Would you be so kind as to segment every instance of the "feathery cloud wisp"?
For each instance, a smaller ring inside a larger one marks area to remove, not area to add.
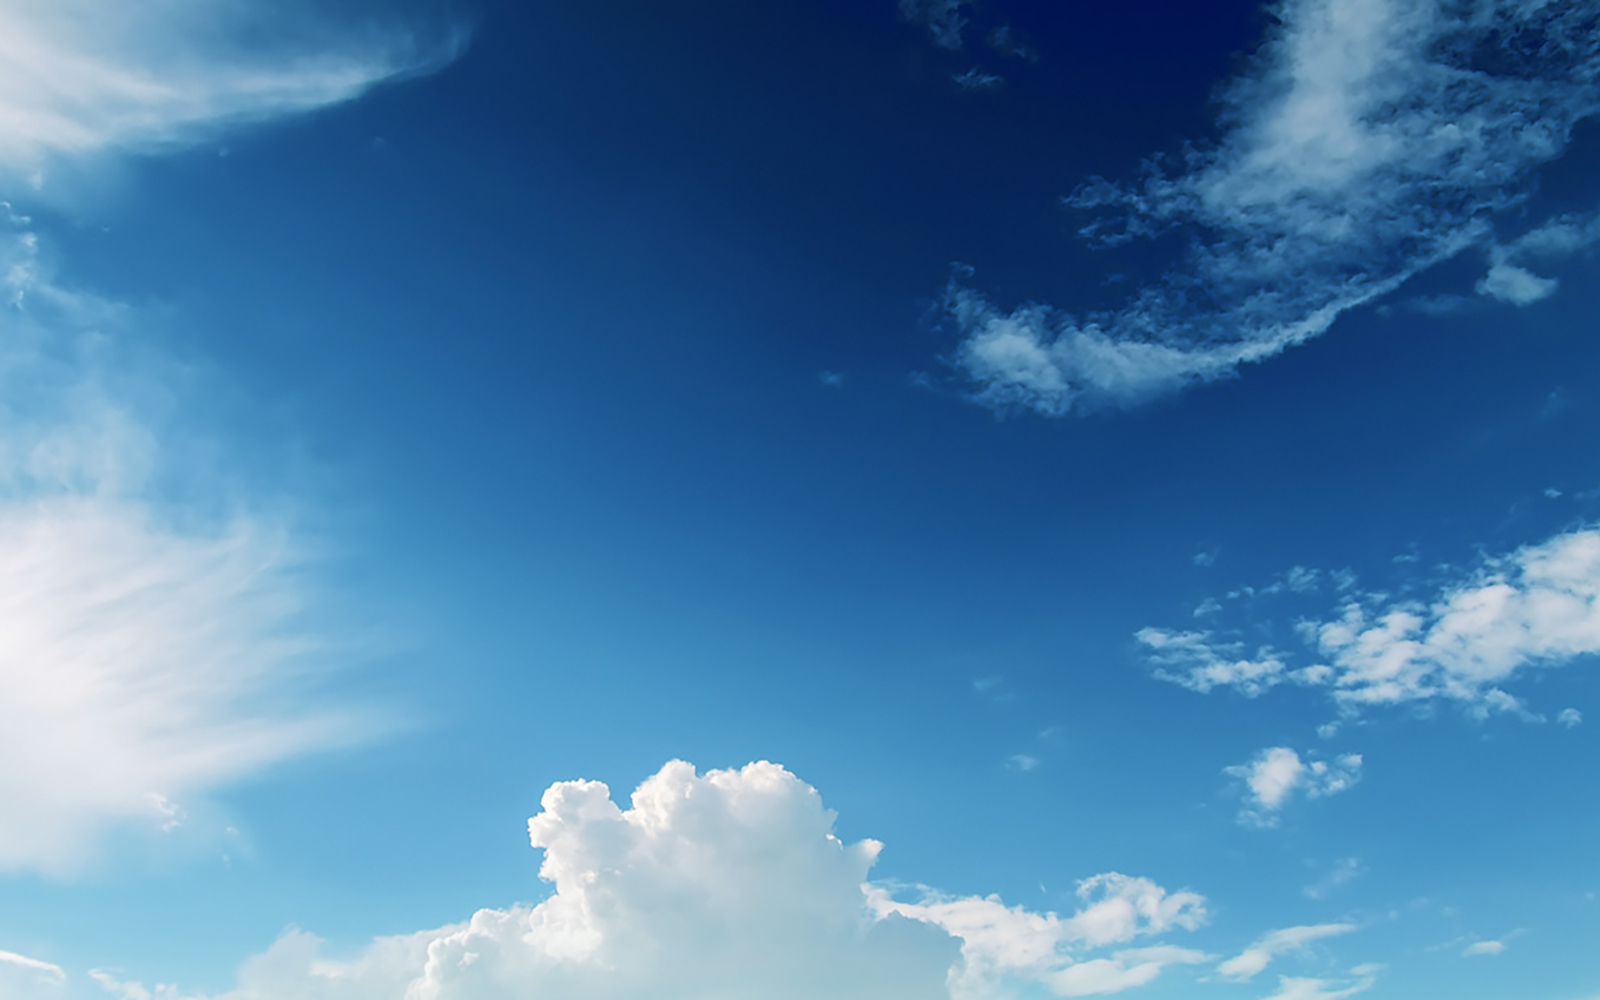
[[[1086,183],[1067,201],[1081,210],[1109,213],[1083,229],[1090,240],[1115,245],[1183,226],[1196,235],[1186,254],[1159,281],[1139,289],[1120,309],[1074,316],[1040,305],[1002,309],[959,277],[945,290],[944,311],[962,338],[954,358],[981,403],[1003,410],[1028,409],[1054,416],[1097,406],[1129,404],[1195,383],[1217,380],[1325,332],[1341,314],[1393,291],[1410,277],[1471,247],[1496,248],[1493,217],[1524,198],[1534,169],[1562,155],[1574,124],[1600,111],[1600,50],[1592,26],[1600,6],[1595,0],[1555,4],[1500,0],[1457,6],[1410,0],[1287,0],[1275,9],[1280,22],[1246,75],[1228,88],[1221,117],[1228,127],[1219,144],[1153,165],[1140,184]],[[1496,250],[1481,293],[1521,304],[1553,292],[1554,283],[1523,268],[1515,240]]]
[[[192,142],[229,125],[307,111],[352,99],[381,81],[436,69],[453,59],[462,49],[467,35],[455,25],[434,30],[427,38],[411,28],[343,35],[323,24],[295,38],[284,32],[291,5],[256,3],[217,4],[198,0],[106,4],[88,0],[10,0],[0,5],[0,180],[40,182],[41,174],[59,159],[80,160],[110,151],[154,148]]]

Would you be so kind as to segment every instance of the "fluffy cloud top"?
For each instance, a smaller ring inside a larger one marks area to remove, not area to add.
[[[1344,754],[1333,761],[1305,760],[1293,749],[1285,747],[1263,749],[1250,763],[1228,767],[1224,773],[1244,781],[1247,791],[1246,804],[1240,814],[1240,820],[1246,824],[1268,827],[1276,825],[1280,812],[1297,793],[1311,799],[1327,797],[1344,791],[1359,781],[1363,760],[1360,754]]]
[[[1473,572],[1445,585],[1429,602],[1398,601],[1384,594],[1347,592],[1331,617],[1303,619],[1297,628],[1314,663],[1291,671],[1280,653],[1240,659],[1238,647],[1207,632],[1174,632],[1150,627],[1137,634],[1158,677],[1201,692],[1229,686],[1251,697],[1284,682],[1328,689],[1344,708],[1443,699],[1461,702],[1479,714],[1500,711],[1528,714],[1519,701],[1500,687],[1530,668],[1561,665],[1600,652],[1600,529],[1585,527],[1483,562]],[[1582,717],[1574,710],[1561,721],[1575,726]]]
[[[1112,993],[1148,982],[1166,966],[1207,960],[1202,953],[1162,944],[1121,947],[1175,928],[1195,928],[1204,917],[1203,900],[1188,892],[1169,893],[1148,880],[1107,873],[1080,885],[1081,908],[1069,917],[1005,906],[998,898],[949,898],[924,889],[908,892],[866,881],[881,846],[872,840],[846,844],[833,834],[834,818],[815,790],[778,765],[767,763],[701,774],[684,762],[671,762],[639,786],[625,809],[596,781],[563,782],[550,787],[529,827],[533,845],[546,853],[540,872],[554,890],[537,905],[481,910],[465,923],[377,941],[352,960],[325,958],[315,937],[293,930],[242,968],[239,987],[218,1000],[473,1000],[519,996],[620,1000],[849,1000],[979,1000],[1030,988],[1061,997]]]
[[[113,149],[147,147],[189,141],[224,124],[300,112],[351,99],[380,81],[441,66],[459,52],[465,37],[453,28],[426,40],[404,31],[329,40],[330,28],[295,20],[294,4],[232,3],[186,0],[110,4],[87,0],[3,0],[0,4],[0,175],[35,176],[60,157],[79,159]],[[290,23],[300,26],[298,34],[284,30]]]
[[[1600,110],[1600,50],[1593,29],[1600,1],[1500,0],[1442,4],[1429,0],[1286,0],[1274,7],[1280,23],[1259,52],[1252,72],[1235,81],[1224,97],[1225,136],[1215,146],[1157,163],[1137,186],[1092,181],[1068,200],[1079,209],[1108,213],[1083,230],[1093,240],[1114,245],[1183,226],[1196,235],[1186,255],[1158,282],[1140,289],[1120,308],[1096,315],[1068,315],[1038,304],[1007,310],[957,281],[944,297],[948,315],[963,337],[955,359],[982,402],[1000,409],[1028,408],[1051,416],[1098,405],[1125,404],[1190,384],[1223,377],[1325,332],[1342,313],[1389,293],[1417,273],[1476,245],[1492,253],[1481,293],[1517,303],[1536,301],[1556,286],[1523,267],[1528,248],[1499,248],[1490,219],[1524,197],[1533,169],[1563,154],[1573,125]]]

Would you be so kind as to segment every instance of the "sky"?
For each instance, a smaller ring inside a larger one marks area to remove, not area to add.
[[[0,0],[0,997],[4,1000],[1018,1000],[1117,995],[1163,1000],[1599,1000],[1600,461],[1600,3],[1583,0],[1370,0],[1070,5],[1024,0],[591,0],[159,0]]]

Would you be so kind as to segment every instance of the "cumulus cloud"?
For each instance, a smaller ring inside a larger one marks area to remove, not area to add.
[[[1582,723],[1583,717],[1580,711],[1574,708],[1569,708],[1561,710],[1557,717],[1557,722],[1563,726],[1570,728],[1574,728]]]
[[[969,22],[963,11],[969,6],[967,0],[900,0],[899,6],[900,14],[905,20],[925,26],[938,46],[954,50],[962,49],[964,43],[963,33]]]
[[[1494,219],[1527,195],[1535,169],[1563,154],[1573,125],[1600,110],[1600,49],[1592,28],[1600,3],[1584,0],[1558,4],[1510,0],[1441,4],[1424,0],[1285,0],[1273,7],[1278,21],[1249,70],[1224,92],[1219,143],[1152,162],[1138,184],[1089,181],[1067,200],[1078,209],[1099,214],[1082,232],[1095,243],[1115,245],[1184,227],[1192,235],[1186,253],[1160,280],[1138,288],[1120,308],[1076,315],[1038,304],[1003,309],[957,274],[945,291],[943,308],[961,338],[953,359],[979,401],[1000,410],[1027,409],[1054,416],[1097,406],[1122,405],[1237,372],[1327,331],[1341,314],[1390,293],[1414,275],[1471,247],[1495,248]],[[1516,302],[1532,301],[1555,287],[1525,268],[1518,253],[1501,253],[1480,291]]]
[[[1462,953],[1463,957],[1499,955],[1506,950],[1506,945],[1500,940],[1484,940],[1472,943],[1465,948]]]
[[[1225,685],[1252,696],[1285,681],[1327,689],[1343,708],[1445,699],[1463,703],[1476,715],[1504,712],[1537,718],[1501,687],[1530,669],[1557,666],[1600,652],[1600,529],[1583,527],[1481,562],[1477,567],[1442,586],[1428,601],[1399,600],[1382,593],[1343,592],[1341,603],[1326,617],[1301,619],[1297,630],[1312,664],[1291,671],[1286,653],[1239,660],[1237,645],[1208,632],[1175,632],[1150,627],[1136,634],[1157,677],[1203,692]]]
[[[1273,931],[1258,939],[1239,954],[1219,964],[1216,970],[1223,976],[1236,981],[1247,981],[1264,970],[1272,960],[1282,954],[1305,950],[1311,943],[1330,937],[1347,934],[1358,929],[1355,924],[1335,923],[1330,924],[1297,926]]]
[[[91,0],[5,0],[0,3],[0,178],[35,180],[58,159],[80,160],[114,150],[146,149],[193,141],[230,124],[306,111],[352,99],[379,82],[436,68],[454,58],[464,45],[465,33],[450,25],[423,35],[413,30],[338,32],[334,27],[296,18],[294,5],[244,2],[224,4],[195,0],[105,4]]]
[[[170,363],[130,342],[133,310],[52,284],[40,265],[36,235],[12,232],[0,251],[0,275],[9,305],[0,306],[0,618],[0,688],[0,869],[69,874],[87,859],[100,833],[121,822],[170,832],[180,827],[193,800],[231,780],[297,753],[350,741],[372,731],[373,724],[341,710],[298,710],[292,693],[311,681],[322,658],[315,637],[295,622],[314,594],[285,518],[233,496],[183,497],[189,462],[170,453],[170,444],[185,437],[173,414],[182,406]]]
[[[639,786],[625,809],[596,781],[561,782],[549,788],[529,826],[532,844],[545,852],[539,875],[553,887],[542,903],[479,911],[463,924],[377,940],[351,959],[327,958],[315,937],[294,929],[241,968],[238,988],[215,1000],[339,1000],[377,997],[428,1000],[487,1000],[509,996],[549,996],[572,1000],[702,1000],[709,997],[761,997],[767,1000],[919,1000],[981,1000],[1025,988],[1065,997],[1109,994],[1149,982],[1168,966],[1205,961],[1204,954],[1170,945],[1132,943],[1174,929],[1192,929],[1204,919],[1204,901],[1190,892],[1168,892],[1148,880],[1107,873],[1087,880],[1079,888],[1080,909],[1066,917],[1007,906],[998,898],[954,897],[867,881],[881,845],[871,840],[845,843],[834,834],[834,818],[815,790],[778,765],[767,763],[699,774],[688,763],[671,762]]]
[[[1326,797],[1345,791],[1359,781],[1363,762],[1360,754],[1344,754],[1332,761],[1305,760],[1294,750],[1285,746],[1264,749],[1248,763],[1225,768],[1225,774],[1243,780],[1246,788],[1246,803],[1239,816],[1240,822],[1261,827],[1275,826],[1282,810],[1297,793],[1311,799]]]

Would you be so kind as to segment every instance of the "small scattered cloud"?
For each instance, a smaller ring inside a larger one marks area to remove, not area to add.
[[[1003,86],[1005,82],[1004,77],[994,73],[984,72],[975,66],[961,73],[953,75],[952,79],[962,90],[971,91],[990,91],[998,89]]]
[[[1035,302],[1003,307],[967,283],[971,271],[954,273],[943,297],[943,312],[959,342],[951,361],[970,382],[973,400],[1000,411],[1028,410],[1049,416],[1134,404],[1193,385],[1224,379],[1327,332],[1344,313],[1384,298],[1418,274],[1475,247],[1495,257],[1481,290],[1515,301],[1532,301],[1555,287],[1525,267],[1537,247],[1568,247],[1585,234],[1580,223],[1556,218],[1508,241],[1497,238],[1492,221],[1525,200],[1538,167],[1562,155],[1575,125],[1599,111],[1600,51],[1592,44],[1594,4],[1495,3],[1457,6],[1374,0],[1332,12],[1323,0],[1290,0],[1274,7],[1275,23],[1246,72],[1222,92],[1221,140],[1150,161],[1139,180],[1089,180],[1067,199],[1068,205],[1095,216],[1081,231],[1093,244],[1115,246],[1181,229],[1199,234],[1159,280],[1139,287],[1118,307],[1090,312],[1063,310]]]
[[[1461,953],[1463,957],[1487,956],[1498,955],[1504,952],[1507,946],[1500,940],[1481,940],[1468,945]]]
[[[1266,969],[1273,959],[1283,954],[1306,951],[1312,943],[1331,937],[1347,934],[1358,929],[1357,925],[1346,923],[1297,926],[1273,931],[1258,939],[1240,953],[1218,965],[1217,970],[1223,977],[1236,981],[1247,981]]]
[[[466,45],[466,30],[453,24],[368,31],[329,42],[336,29],[307,22],[299,43],[284,29],[283,5],[248,1],[221,5],[198,0],[171,0],[158,4],[105,4],[90,0],[52,0],[48,3],[7,4],[0,14],[0,177],[39,186],[54,165],[66,159],[78,164],[108,152],[152,150],[198,141],[240,124],[309,111],[353,99],[379,83],[437,69],[454,59]]]
[[[1583,216],[1565,215],[1551,220],[1509,243],[1492,245],[1488,253],[1490,265],[1487,273],[1475,286],[1480,295],[1516,306],[1525,306],[1550,297],[1559,287],[1558,279],[1538,276],[1525,266],[1537,261],[1552,263],[1588,248],[1600,240],[1600,212]]]
[[[1473,715],[1509,714],[1535,722],[1541,717],[1501,687],[1529,669],[1555,667],[1600,651],[1600,528],[1573,530],[1502,556],[1483,558],[1475,568],[1450,570],[1453,577],[1429,600],[1398,599],[1388,594],[1341,588],[1332,614],[1300,618],[1294,630],[1312,663],[1291,670],[1289,652],[1265,647],[1248,657],[1241,643],[1216,630],[1184,631],[1148,627],[1135,634],[1156,677],[1202,693],[1226,686],[1252,698],[1284,682],[1326,689],[1344,712],[1354,712],[1361,707],[1443,699],[1462,703]],[[1297,573],[1292,570],[1282,582],[1286,590]]]
[[[1337,1000],[1364,992],[1377,983],[1374,972],[1363,972],[1358,970],[1374,968],[1369,965],[1350,970],[1354,979],[1341,980],[1280,976],[1277,990],[1264,1000]]]
[[[1476,290],[1482,295],[1517,306],[1529,305],[1554,295],[1559,285],[1558,279],[1540,277],[1519,266],[1502,261],[1492,265],[1486,276],[1477,283]]]
[[[1556,716],[1556,721],[1561,725],[1568,728],[1573,728],[1579,726],[1583,721],[1582,713],[1578,709],[1572,708],[1565,708]]]
[[[1156,677],[1204,694],[1218,687],[1229,687],[1250,698],[1258,696],[1285,679],[1288,670],[1282,659],[1269,648],[1260,648],[1254,656],[1243,656],[1241,644],[1217,641],[1209,631],[1179,631],[1148,627],[1136,633],[1135,639],[1144,647],[1146,660],[1155,667]]]
[[[1298,794],[1311,799],[1326,797],[1346,791],[1360,780],[1364,760],[1360,754],[1344,754],[1331,761],[1302,759],[1299,753],[1287,746],[1264,749],[1248,763],[1225,768],[1224,774],[1243,780],[1246,790],[1246,802],[1238,817],[1242,824],[1260,827],[1277,826],[1280,811]]]
[[[818,373],[817,377],[820,384],[831,389],[839,389],[844,386],[846,379],[843,373],[829,370],[825,370]]]
[[[1319,900],[1326,898],[1338,889],[1355,880],[1362,873],[1363,868],[1359,859],[1352,857],[1341,859],[1321,878],[1303,888],[1303,893],[1307,898]]]
[[[1019,753],[1011,756],[1007,761],[1007,767],[1013,770],[1025,773],[1035,770],[1041,763],[1040,758],[1024,753]]]
[[[1019,39],[1013,27],[1008,24],[1001,24],[990,31],[987,40],[990,48],[1001,55],[1033,62],[1039,58],[1037,51]]]
[[[1214,566],[1220,551],[1214,547],[1201,550],[1195,553],[1192,558],[1192,562],[1196,567],[1207,568]]]

